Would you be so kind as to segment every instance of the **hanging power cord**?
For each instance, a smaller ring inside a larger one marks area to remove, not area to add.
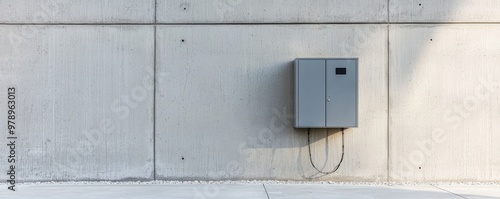
[[[344,154],[344,128],[342,128],[342,153],[341,158],[339,162],[333,169],[333,170],[326,172],[318,169],[313,162],[311,153],[310,132],[310,128],[308,128],[308,141],[309,157],[311,165],[313,166],[315,170],[322,174],[329,175],[327,174],[331,174],[337,171],[341,164],[343,160]],[[328,138],[329,137],[325,138],[328,139]]]

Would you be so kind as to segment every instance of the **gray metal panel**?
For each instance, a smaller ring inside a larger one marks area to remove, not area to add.
[[[298,75],[299,77],[298,68],[298,60],[300,59],[295,59],[294,64],[294,90],[295,88],[294,97],[294,106],[295,104],[294,113],[294,127],[298,127],[299,122],[298,109],[299,105],[298,100]]]
[[[297,96],[296,107],[296,122],[295,126],[304,128],[309,127],[325,127],[325,61],[324,59],[310,59],[304,60],[298,59],[296,65],[296,92]]]
[[[357,117],[358,109],[357,105],[358,103],[358,78],[357,59],[330,59],[326,61],[326,127],[357,127],[358,123]],[[337,74],[336,71],[342,72],[345,68],[345,74]]]

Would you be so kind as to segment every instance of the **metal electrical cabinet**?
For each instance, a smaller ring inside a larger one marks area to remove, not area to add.
[[[300,58],[295,60],[295,128],[337,128],[358,127],[358,58],[323,59],[317,58]]]

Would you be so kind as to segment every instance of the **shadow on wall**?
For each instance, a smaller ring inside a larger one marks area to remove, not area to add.
[[[257,101],[267,104],[264,108],[271,107],[260,111],[269,113],[265,118],[263,123],[254,124],[255,134],[245,140],[246,148],[264,158],[257,159],[266,162],[260,165],[262,170],[267,172],[268,179],[314,179],[317,175],[309,161],[307,129],[293,129],[294,119],[294,59],[300,57],[336,57],[341,58],[356,57],[360,58],[360,70],[366,78],[360,83],[359,92],[368,91],[359,99],[365,103],[359,111],[370,111],[370,116],[364,116],[360,121],[360,128],[354,129],[346,129],[345,134],[346,148],[346,154],[351,154],[350,159],[344,158],[344,163],[335,175],[329,176],[323,180],[370,181],[381,181],[386,179],[385,174],[380,171],[368,171],[366,167],[358,166],[366,162],[385,163],[386,155],[385,136],[375,142],[368,138],[386,132],[386,97],[387,92],[386,63],[386,25],[338,25],[339,32],[332,30],[331,37],[340,39],[333,39],[328,43],[311,43],[301,40],[286,44],[294,49],[289,51],[287,61],[275,63],[258,67],[265,69],[266,77],[253,86],[260,88],[272,88],[266,91],[258,91],[266,94],[265,99],[257,93],[250,95],[250,101]],[[322,170],[329,170],[339,163],[341,152],[341,129],[311,129],[311,151],[315,164]],[[373,148],[377,148],[377,158],[369,158],[369,160],[358,160],[364,156],[357,153],[367,154]],[[378,126],[383,127],[376,132],[372,131],[366,126]],[[274,171],[281,168],[294,172],[285,174]],[[383,57],[379,59],[373,55],[365,55],[375,51]],[[315,51],[316,47],[304,53],[305,49],[309,49],[315,45],[319,45],[319,50]],[[377,96],[382,96],[374,100],[366,96]],[[250,163],[255,160],[244,159],[245,163]],[[372,115],[383,115],[383,117],[371,118]],[[363,173],[369,173],[374,176],[365,177]],[[377,167],[385,169],[385,165],[377,165]],[[274,101],[265,103],[263,99]],[[369,88],[376,85],[377,89]],[[359,139],[363,142],[356,143]],[[380,141],[380,146],[376,145]],[[321,26],[317,28],[326,28]]]
[[[277,87],[286,88],[283,90],[272,93],[284,98],[279,101],[287,101],[282,109],[272,109],[272,115],[267,128],[260,129],[255,138],[251,138],[246,142],[251,143],[248,148],[257,149],[271,149],[271,159],[270,166],[277,162],[276,157],[277,150],[285,148],[288,149],[298,149],[298,154],[293,156],[296,160],[298,172],[302,175],[303,179],[315,179],[327,176],[321,173],[305,174],[313,168],[309,163],[309,159],[304,159],[303,154],[308,153],[308,128],[294,128],[294,79],[295,75],[294,66],[294,62],[290,61],[283,64],[278,65],[277,73],[286,77],[282,78],[273,78],[269,81],[260,81],[267,84],[260,85],[257,87],[269,87],[268,82],[272,82],[271,85],[282,85]],[[341,153],[341,136],[342,129],[338,128],[312,128],[310,132],[311,153],[315,154],[315,152],[322,154],[318,160],[314,161],[318,169],[326,171],[330,169],[332,164],[336,165],[340,159]],[[269,169],[269,176],[273,176],[273,170]],[[345,132],[350,131],[346,128]]]
[[[273,93],[285,99],[281,100],[287,102],[281,109],[273,108],[272,115],[273,115],[269,121],[268,127],[260,130],[257,135],[257,143],[251,148],[291,148],[304,147],[308,146],[307,139],[307,128],[294,128],[294,84],[294,63],[293,61],[277,66],[281,69],[276,72],[285,75],[285,78],[270,78],[272,81],[261,81],[263,84],[257,87],[269,87],[268,82],[274,85],[282,85],[278,87],[285,88],[285,91],[277,91]],[[314,143],[318,141],[324,141],[328,144],[328,140],[324,139],[342,132],[340,128],[311,128],[311,143]],[[277,140],[293,140],[296,142],[272,142]],[[290,139],[290,137],[294,137],[297,139]]]

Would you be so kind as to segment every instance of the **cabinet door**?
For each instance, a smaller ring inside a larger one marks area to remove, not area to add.
[[[308,128],[309,127],[325,127],[325,60],[305,59],[299,59],[296,65],[296,100],[296,127]]]
[[[326,127],[356,127],[358,122],[357,118],[358,108],[358,78],[357,59],[340,59],[336,60],[327,60],[326,63]]]

